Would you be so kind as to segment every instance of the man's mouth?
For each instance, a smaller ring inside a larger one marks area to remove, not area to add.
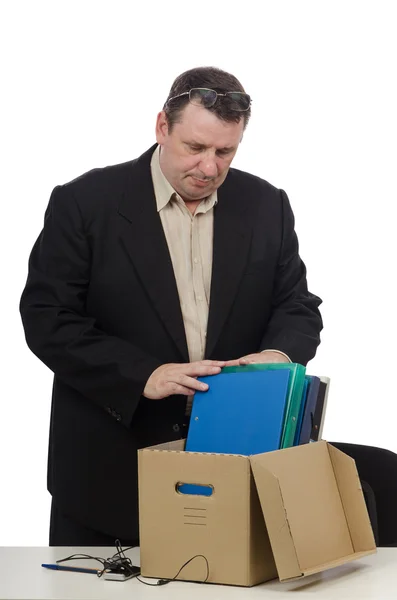
[[[201,179],[194,176],[191,176],[195,184],[199,185],[199,186],[203,187],[207,185],[213,181],[212,179]]]

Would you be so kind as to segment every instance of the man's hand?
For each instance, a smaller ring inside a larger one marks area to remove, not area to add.
[[[226,365],[226,361],[203,360],[190,363],[171,363],[162,365],[155,370],[149,378],[144,389],[143,394],[146,398],[155,400],[164,398],[174,394],[193,395],[197,390],[204,391],[208,389],[208,385],[196,380],[197,376],[203,376],[214,375],[220,373],[222,367]]]
[[[278,352],[268,351],[264,351],[259,353],[254,353],[237,359],[226,361],[225,366],[233,366],[246,365],[254,363],[289,363],[288,359],[282,354]]]

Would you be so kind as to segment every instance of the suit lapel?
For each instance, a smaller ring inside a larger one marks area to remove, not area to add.
[[[250,247],[252,234],[252,218],[244,202],[244,191],[239,188],[238,177],[231,169],[226,179],[218,191],[218,203],[215,209],[214,224],[213,259],[211,289],[209,314],[207,331],[206,358],[211,357],[234,301],[246,264]],[[223,357],[213,357],[219,359]]]
[[[150,169],[150,161],[155,145],[132,164],[130,178],[119,206],[119,213],[122,222],[120,232],[122,244],[128,253],[155,309],[164,325],[177,347],[183,360],[188,361],[188,353],[185,333],[179,298],[172,264],[165,235],[157,209]]]

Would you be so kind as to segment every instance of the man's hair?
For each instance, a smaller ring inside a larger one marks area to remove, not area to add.
[[[229,73],[214,67],[197,67],[184,72],[177,77],[173,83],[163,108],[165,112],[168,123],[169,131],[171,131],[175,123],[181,122],[183,110],[189,102],[188,95],[181,96],[173,100],[168,104],[169,99],[189,91],[191,88],[209,88],[221,93],[236,91],[245,93],[243,86],[236,77]],[[220,119],[229,122],[234,122],[238,123],[243,118],[245,130],[251,114],[250,108],[246,111],[238,111],[230,109],[227,102],[223,102],[222,97],[217,99],[214,106],[205,109],[212,112]]]

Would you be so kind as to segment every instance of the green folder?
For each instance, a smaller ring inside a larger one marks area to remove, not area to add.
[[[285,413],[283,430],[280,448],[284,448],[293,447],[303,393],[306,371],[306,367],[297,363],[253,363],[253,364],[229,367],[224,367],[221,373],[234,373],[254,371],[267,370],[290,369],[289,387]]]

